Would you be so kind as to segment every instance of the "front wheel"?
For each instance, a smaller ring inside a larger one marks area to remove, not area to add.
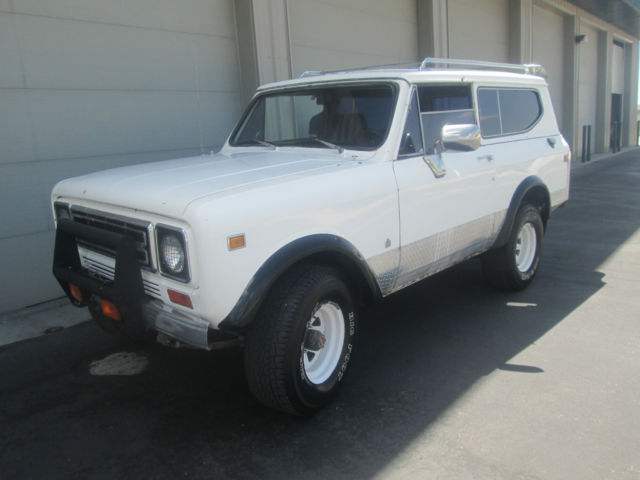
[[[488,282],[494,287],[507,290],[522,290],[533,280],[538,268],[541,254],[544,231],[543,223],[538,209],[528,204],[521,207],[517,214],[507,244],[499,248],[485,253],[482,258],[483,273]]]
[[[310,265],[302,265],[289,272],[276,284],[251,330],[247,334],[245,348],[245,372],[250,389],[256,398],[264,404],[277,410],[299,415],[308,415],[321,408],[334,397],[347,371],[353,351],[356,328],[356,314],[352,297],[347,285],[334,269]]]

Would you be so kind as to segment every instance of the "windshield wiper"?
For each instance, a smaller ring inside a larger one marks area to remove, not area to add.
[[[320,139],[316,137],[313,137],[313,140],[322,144],[329,148],[335,149],[336,150],[340,153],[344,153],[344,148],[338,145],[332,143],[325,140]]]
[[[252,144],[258,144],[269,148],[273,150],[277,150],[277,146],[274,144],[263,140],[257,139],[249,139],[251,140],[244,141],[240,143],[238,143],[238,146],[246,146]]]

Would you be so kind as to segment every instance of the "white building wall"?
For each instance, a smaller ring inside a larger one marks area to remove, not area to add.
[[[532,48],[532,63],[539,63],[545,67],[551,98],[559,125],[563,126],[564,114],[563,109],[565,80],[564,76],[566,59],[564,46],[565,36],[563,15],[557,12],[534,5],[533,9]]]
[[[372,65],[414,62],[418,59],[416,1],[412,0],[398,0],[390,2],[363,0],[291,0],[287,2],[290,30],[292,75],[299,76],[304,70],[328,70]]]
[[[617,44],[612,45],[611,80],[611,85],[612,93],[619,94],[624,94],[625,88],[625,69],[624,65],[625,61],[624,56],[625,58],[624,48]]]
[[[0,219],[0,248],[5,258],[0,286],[0,311],[6,311],[62,295],[50,271],[54,236],[49,201],[50,189],[60,179],[93,171],[128,164],[205,152],[220,146],[239,113],[239,82],[233,2],[229,0],[184,0],[180,2],[159,2],[151,0],[131,0],[124,2],[93,0],[15,0],[0,2]]]
[[[474,59],[492,61],[505,62],[509,61],[509,0],[449,0],[447,12],[448,22],[448,36],[449,40],[448,49],[450,58]]]
[[[578,143],[574,146],[574,150],[578,155],[582,155],[583,133],[583,125],[591,125],[591,152],[594,153],[597,120],[598,78],[598,39],[599,31],[595,28],[584,23],[580,25],[580,34],[586,35],[586,40],[578,45],[579,70],[578,79],[578,121],[577,125],[578,131]]]

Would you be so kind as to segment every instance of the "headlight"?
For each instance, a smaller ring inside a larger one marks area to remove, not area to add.
[[[188,265],[186,255],[186,243],[184,233],[179,230],[162,226],[156,226],[156,237],[158,248],[158,255],[161,273],[178,280],[185,282],[189,282],[189,276]]]

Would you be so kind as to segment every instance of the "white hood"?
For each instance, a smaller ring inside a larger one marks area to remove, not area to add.
[[[236,153],[231,156],[220,154],[149,163],[102,171],[61,181],[53,189],[53,198],[82,199],[157,213],[165,216],[180,217],[189,204],[198,199],[259,184],[288,181],[301,174],[322,173],[336,167],[336,163],[343,163],[345,159],[334,152],[296,151],[264,151]]]

